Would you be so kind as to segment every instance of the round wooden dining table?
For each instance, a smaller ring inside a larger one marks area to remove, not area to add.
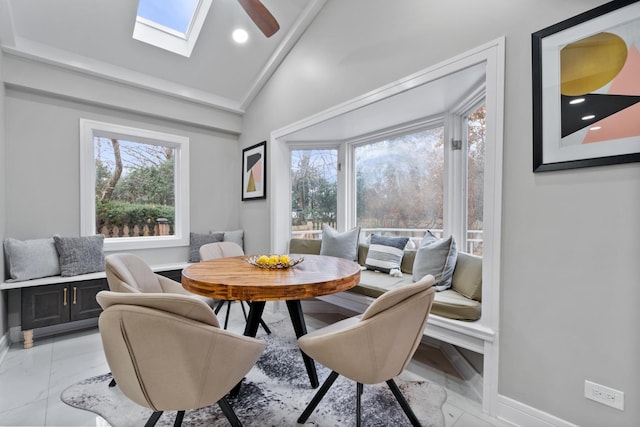
[[[359,282],[361,267],[355,262],[340,258],[328,256],[303,254],[290,254],[292,261],[304,256],[303,262],[289,268],[273,269],[260,268],[248,262],[251,256],[228,257],[199,262],[186,267],[182,272],[182,287],[193,293],[223,300],[238,300],[250,302],[250,308],[244,335],[255,337],[261,320],[266,301],[285,301],[287,306],[293,327],[297,338],[307,333],[300,300],[344,291],[353,287]],[[312,388],[319,386],[314,360],[301,351]]]

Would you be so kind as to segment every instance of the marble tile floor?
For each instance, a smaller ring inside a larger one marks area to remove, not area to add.
[[[36,338],[33,349],[24,350],[21,343],[14,343],[0,362],[0,426],[84,426],[109,427],[103,419],[90,412],[70,407],[60,400],[60,394],[67,387],[83,379],[109,372],[98,331],[95,327],[51,337]],[[443,409],[447,427],[478,427],[507,425],[482,413],[481,406],[460,377],[450,365],[441,352],[429,346],[421,345],[408,369],[413,374],[430,380],[446,388],[448,397]],[[342,316],[335,314],[305,314],[307,328],[311,330],[339,320]],[[241,333],[244,326],[241,309],[234,304],[231,312],[229,329]],[[268,323],[288,317],[285,312],[269,309],[269,303],[263,319]]]

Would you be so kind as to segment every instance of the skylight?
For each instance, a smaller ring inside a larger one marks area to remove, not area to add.
[[[133,38],[160,48],[188,57],[190,56],[211,4],[212,0],[140,0],[134,29]]]
[[[198,6],[199,0],[166,0],[162,1],[152,0],[139,0],[138,11],[137,18],[143,18],[149,21],[159,24],[159,26],[171,29],[186,36]]]

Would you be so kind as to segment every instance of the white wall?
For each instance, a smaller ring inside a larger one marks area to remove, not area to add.
[[[502,223],[502,275],[498,393],[501,402],[514,401],[520,410],[541,411],[545,417],[584,426],[634,426],[640,419],[640,367],[640,341],[637,334],[640,266],[640,165],[634,164],[538,174],[532,174],[531,33],[604,3],[600,0],[492,0],[481,2],[464,1],[380,0],[329,0],[325,7],[247,111],[240,141],[243,148],[268,138],[272,131],[348,100],[499,37],[507,36]],[[269,250],[269,193],[266,201],[242,203],[241,216],[246,232],[258,242],[249,251]],[[583,398],[585,378],[625,392],[626,404],[624,413]]]

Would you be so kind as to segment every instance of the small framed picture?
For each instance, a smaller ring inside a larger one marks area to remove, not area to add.
[[[640,45],[640,2],[636,0],[615,0],[532,34],[533,144],[533,171],[538,172],[635,162],[640,162]]]
[[[242,201],[266,199],[266,141],[262,142],[242,150]]]

